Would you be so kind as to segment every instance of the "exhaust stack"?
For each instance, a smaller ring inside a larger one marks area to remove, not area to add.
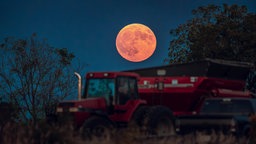
[[[82,91],[81,87],[82,83],[80,74],[76,72],[73,73],[77,76],[78,80],[78,100],[81,100],[81,91]]]

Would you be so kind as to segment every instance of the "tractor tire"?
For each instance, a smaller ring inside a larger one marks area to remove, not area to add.
[[[112,135],[112,131],[114,127],[111,121],[106,118],[98,116],[94,116],[85,121],[83,125],[80,130],[82,138],[85,139],[91,139],[95,138],[100,139],[107,139],[111,137]]]
[[[145,120],[148,132],[151,135],[166,136],[170,135],[174,135],[176,134],[174,126],[174,117],[172,113],[167,107],[161,106],[155,106],[151,108],[149,113],[147,115]]]
[[[145,126],[145,119],[147,114],[150,110],[151,109],[147,106],[140,106],[134,113],[133,115],[130,123],[129,126],[134,127],[141,128]]]

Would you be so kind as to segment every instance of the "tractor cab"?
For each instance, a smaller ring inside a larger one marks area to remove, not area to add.
[[[114,72],[106,73],[102,72],[98,73],[99,72],[95,73],[88,73],[86,77],[86,83],[84,91],[84,96],[83,94],[82,99],[87,99],[104,98],[107,106],[120,105],[125,105],[129,99],[130,100],[138,99],[137,81],[138,75],[133,73],[118,72]]]

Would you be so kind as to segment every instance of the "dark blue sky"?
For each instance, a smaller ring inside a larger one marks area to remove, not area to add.
[[[14,36],[18,38],[28,38],[32,33],[36,32],[40,38],[47,38],[50,45],[54,47],[64,47],[69,49],[83,63],[89,64],[85,71],[107,71],[124,70],[142,68],[154,66],[159,66],[164,64],[164,59],[167,58],[168,48],[171,38],[169,31],[184,23],[192,17],[191,11],[199,6],[204,6],[210,4],[222,5],[224,3],[231,4],[246,5],[251,13],[256,11],[256,0],[0,0],[0,41],[9,36]],[[115,44],[115,40],[119,30],[131,23],[141,23],[150,27],[155,34],[157,39],[157,46],[153,55],[148,59],[142,62],[137,63],[129,62],[121,57],[116,50]]]

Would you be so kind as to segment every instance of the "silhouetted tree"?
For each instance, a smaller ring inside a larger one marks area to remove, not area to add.
[[[39,40],[34,33],[29,39],[17,39],[12,37],[6,38],[0,46],[0,100],[14,104],[19,108],[19,119],[27,121],[31,121],[35,123],[40,119],[44,118],[46,110],[51,108],[57,102],[64,99],[66,96],[74,95],[75,91],[76,81],[73,74],[74,70],[72,66],[72,61],[74,57],[73,53],[68,52],[67,48],[54,48],[49,45],[46,40]]]
[[[191,12],[194,17],[190,20],[185,23],[180,25],[175,29],[171,30],[171,34],[173,37],[170,43],[168,57],[168,63],[181,63],[208,58],[221,59],[243,61],[251,62],[256,63],[256,13],[248,13],[246,6],[231,5],[223,4],[223,6],[210,5],[203,7],[199,7]]]

